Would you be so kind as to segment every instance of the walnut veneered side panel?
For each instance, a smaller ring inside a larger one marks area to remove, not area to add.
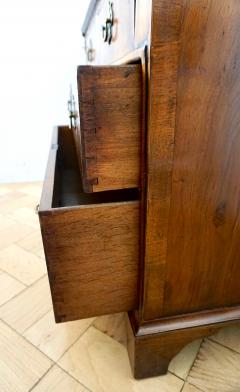
[[[139,187],[140,177],[140,152],[142,107],[142,73],[140,64],[98,67],[84,66],[78,67],[78,83],[80,118],[80,126],[79,137],[82,143],[77,143],[79,147],[78,153],[82,169],[83,188],[85,192],[91,192]]]
[[[184,15],[180,38],[181,44],[178,76],[176,125],[174,157],[171,189],[172,191],[168,235],[168,248],[164,306],[164,314],[169,315],[240,304],[240,298],[240,127],[240,2],[231,0],[225,1],[212,0],[214,1],[188,1],[184,3]]]

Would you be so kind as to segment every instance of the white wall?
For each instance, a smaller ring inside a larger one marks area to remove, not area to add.
[[[67,102],[70,82],[76,87],[76,65],[85,62],[84,43],[81,34],[81,26],[90,0],[0,0],[0,183],[43,180],[51,137],[52,127],[58,124],[68,124]]]

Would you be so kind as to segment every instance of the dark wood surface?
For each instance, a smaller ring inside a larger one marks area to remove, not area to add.
[[[240,30],[239,22],[240,14],[240,3],[235,1],[220,2],[216,1],[207,2],[205,7],[197,7],[196,2],[186,2],[181,34],[181,47],[177,95],[177,110],[174,161],[171,187],[172,191],[168,238],[167,270],[165,286],[164,315],[176,314],[240,303],[240,179],[239,175],[240,141]]]
[[[66,127],[58,129],[60,135],[54,137],[58,142],[59,147],[56,160],[52,165],[52,159],[49,163],[48,170],[53,175],[45,177],[52,179],[44,183],[43,194],[49,193],[53,195],[53,201],[48,205],[43,197],[44,203],[40,205],[39,215],[51,289],[56,322],[74,320],[104,314],[126,311],[137,308],[138,300],[139,246],[139,201],[120,201],[125,199],[124,192],[109,194],[103,192],[98,195],[94,193],[94,201],[91,195],[81,194],[80,181],[76,181],[77,158],[74,152],[73,133]],[[127,197],[131,199],[131,195],[127,192]],[[138,196],[133,193],[133,199]],[[54,189],[50,189],[53,183]]]
[[[175,316],[164,317],[139,325],[135,317],[134,312],[129,312],[129,315],[135,336],[139,337],[156,335],[154,334],[166,333],[177,330],[196,328],[216,324],[226,325],[229,322],[238,322],[240,319],[240,307],[238,304],[237,306],[229,307],[217,308],[213,310],[208,310],[184,314],[180,314]]]
[[[48,158],[47,167],[45,175],[44,182],[45,186],[42,190],[41,198],[39,207],[39,211],[42,207],[43,210],[50,208],[52,203],[53,197],[53,193],[55,177],[55,171],[56,159],[58,147],[58,138],[59,128],[61,127],[55,127],[53,131],[52,136],[51,144]],[[68,127],[65,127],[66,130],[68,130]]]
[[[174,155],[174,140],[176,117],[176,94],[179,48],[178,42],[169,43],[163,43],[159,48],[153,48],[151,52],[149,77],[148,114],[148,119],[146,173],[146,188],[145,211],[145,241],[144,268],[141,277],[143,281],[143,289],[141,305],[139,316],[141,320],[150,320],[159,317],[162,313],[164,297],[166,261],[168,236],[168,223],[171,195],[171,174]]]
[[[82,161],[83,189],[87,192],[101,191],[114,189],[135,188],[139,187],[140,183],[140,156],[142,101],[142,69],[141,64],[132,64],[130,65],[109,66],[103,67],[80,66],[78,69],[78,79],[79,105],[81,121],[80,127],[81,135],[78,136],[81,142],[79,154]]]
[[[144,326],[150,326],[155,322],[158,329],[144,337],[144,348],[136,349],[131,357],[138,378],[166,372],[168,361],[176,354],[176,347],[180,348],[193,336],[207,336],[212,330],[210,326],[201,327],[208,311],[207,322],[218,327],[219,322],[214,316],[218,308],[226,315],[225,322],[231,322],[231,316],[224,311],[234,305],[238,306],[240,302],[239,280],[240,276],[240,217],[239,213],[240,189],[238,166],[240,149],[238,100],[240,85],[239,75],[240,53],[240,31],[239,27],[240,3],[230,0],[226,2],[195,0],[158,1],[153,0],[151,45],[148,80],[148,106],[145,217],[146,215],[144,261],[140,276],[143,290],[140,294],[140,306],[135,318],[140,334],[135,340],[136,348],[144,333]],[[191,328],[182,333],[174,332],[157,336],[163,328],[166,317],[172,317],[172,323],[183,320],[193,312],[197,321],[192,333]]]
[[[168,7],[161,1],[153,9],[154,13],[153,20],[161,14],[167,26],[160,31],[153,27],[152,40],[156,46],[152,48],[150,60],[148,146],[145,272],[144,277],[144,297],[141,308],[143,321],[150,320],[166,315],[172,315],[230,305],[238,304],[240,300],[238,285],[240,274],[239,256],[240,252],[240,216],[239,212],[240,186],[238,167],[240,148],[239,131],[240,117],[238,107],[238,99],[240,87],[239,73],[240,53],[238,19],[240,15],[240,4],[233,1],[228,1],[228,6],[218,1],[205,2],[197,1],[177,2]]]
[[[88,205],[71,208],[63,208],[40,213],[41,227],[51,289],[55,317],[57,322],[73,320],[111,313],[136,309],[138,298],[137,288],[138,274],[138,238],[139,224],[138,220],[139,210],[139,202],[121,202],[123,203]]]
[[[227,325],[223,322],[216,322],[216,319],[212,324],[202,325],[198,325],[194,327],[184,327],[184,321],[179,328],[165,332],[157,332],[158,326],[160,331],[161,327],[161,322],[155,324],[155,330],[146,335],[136,334],[130,318],[127,322],[128,340],[128,351],[134,376],[138,379],[157,376],[166,373],[171,360],[184,346],[197,339],[215,334],[218,330]],[[237,324],[235,320],[228,319],[228,325],[232,325]],[[240,318],[239,307],[238,309],[238,323]]]

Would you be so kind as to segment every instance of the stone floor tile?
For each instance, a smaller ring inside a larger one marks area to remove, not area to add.
[[[52,305],[48,281],[47,277],[43,277],[26,290],[21,293],[5,304],[1,306],[0,311],[1,319],[5,321],[9,325],[20,333],[22,333],[36,322],[51,309]]]
[[[35,211],[35,206],[33,207],[28,207],[30,206],[26,207],[23,207],[16,209],[11,213],[8,213],[8,217],[17,221],[21,223],[24,223],[37,229],[40,227],[38,216]]]
[[[39,380],[50,367],[52,363],[48,358],[10,328],[0,321],[0,388],[1,392],[28,392],[33,385]]]
[[[240,391],[240,354],[234,352],[218,344],[207,339],[205,339],[201,345],[200,350],[192,368],[187,379],[188,382],[205,392],[235,392]]]
[[[201,390],[192,385],[188,383],[185,383],[183,388],[181,392],[201,392]]]
[[[23,290],[27,287],[26,286],[4,272],[0,272],[0,306],[18,294]]]
[[[200,346],[202,340],[197,340],[193,342],[192,342],[183,348],[172,360],[169,365],[169,371],[170,371],[179,377],[185,380],[188,375],[189,372],[194,361],[199,350]]]
[[[1,214],[0,215],[0,234],[1,236],[1,231],[7,229],[15,224],[15,221],[12,219]]]
[[[3,230],[0,231],[0,250],[11,245],[12,244],[22,239],[36,230],[34,229],[28,225],[23,224],[15,222],[15,223],[11,225]]]
[[[158,391],[165,392],[180,392],[183,385],[183,381],[169,373],[165,376],[153,378],[145,380],[137,381],[132,377],[127,351],[123,345],[99,331],[94,327],[90,327],[80,338],[64,355],[59,361],[59,365],[88,388],[93,391],[100,392],[147,392],[154,392]]]
[[[126,319],[127,315],[124,313],[119,313],[115,314],[97,317],[93,325],[99,330],[104,333],[113,338],[120,343],[124,344],[126,347],[127,343],[126,323]]]
[[[39,257],[45,259],[43,247],[42,239],[41,235],[40,230],[39,231],[35,231],[26,237],[20,240],[17,244],[24,249],[33,253]]]
[[[232,326],[225,328],[221,329],[218,333],[211,337],[211,340],[213,340],[223,345],[240,353],[240,325],[235,325],[237,326]]]
[[[56,365],[55,364],[48,372],[32,390],[31,392],[88,392],[89,390],[87,389],[74,379],[68,374]]]
[[[47,272],[45,265],[40,258],[33,254],[23,249],[17,245],[13,244],[6,248],[5,248],[0,251],[0,268],[26,285],[30,285],[37,280]]]
[[[63,354],[85,331],[92,323],[94,320],[94,318],[64,323],[60,323],[56,324],[54,318],[52,309],[33,325],[22,334],[26,337],[27,341],[28,340],[43,352],[50,358],[56,361],[60,358]]]
[[[33,196],[29,195],[16,191],[15,192],[11,192],[8,194],[1,196],[0,197],[0,214],[1,214],[5,215],[9,213],[13,213],[16,209],[18,209],[22,207],[30,206],[33,208],[37,207],[36,206],[36,201]]]

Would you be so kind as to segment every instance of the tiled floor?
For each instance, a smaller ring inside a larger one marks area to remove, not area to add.
[[[132,377],[127,353],[124,329],[124,314],[94,318],[65,324],[55,324],[52,311],[51,301],[41,240],[38,219],[34,211],[40,197],[41,183],[6,185],[0,187],[0,339],[0,392],[81,392],[85,391],[100,392],[190,392],[207,391],[240,392],[240,328],[234,327],[221,330],[217,335],[203,341],[198,340],[184,348],[172,361],[167,375],[142,381],[135,381]]]

